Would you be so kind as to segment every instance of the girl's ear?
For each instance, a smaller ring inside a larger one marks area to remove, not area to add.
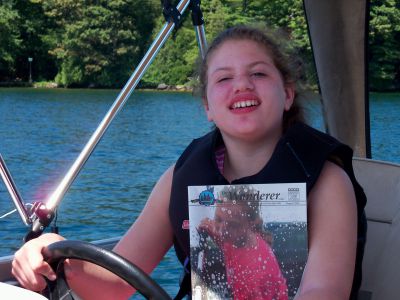
[[[289,83],[285,85],[285,89],[284,87],[286,97],[285,98],[285,104],[284,106],[286,111],[288,111],[291,107],[294,101],[295,95],[295,84],[293,83]]]
[[[206,100],[206,97],[202,97],[202,102],[205,109],[207,112],[209,110],[207,98]]]
[[[208,121],[211,122],[213,121],[213,119],[209,109],[209,107],[207,99],[204,97],[203,99],[202,97],[203,104],[207,117]]]

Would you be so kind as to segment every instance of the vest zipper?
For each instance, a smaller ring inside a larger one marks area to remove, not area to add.
[[[311,176],[304,165],[302,161],[293,148],[289,142],[286,142],[286,145],[290,150],[293,155],[294,156],[301,167],[307,178],[310,178]]]

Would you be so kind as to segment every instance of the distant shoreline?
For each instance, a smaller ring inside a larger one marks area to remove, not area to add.
[[[116,89],[121,89],[124,87],[112,87],[90,86],[80,86],[68,87],[60,86],[54,82],[33,82],[31,83],[23,81],[14,81],[12,82],[0,82],[0,88],[37,88],[56,89],[60,88],[67,89],[111,89],[109,90]],[[193,87],[185,85],[169,85],[162,83],[155,87],[152,88],[148,87],[136,87],[136,90],[140,90],[145,91],[145,90],[154,91],[166,91],[189,92],[193,92]]]
[[[14,81],[10,82],[0,82],[0,88],[31,88],[62,89],[110,89],[108,90],[117,89],[121,89],[124,87],[112,87],[90,86],[80,86],[68,87],[58,86],[58,84],[54,82],[34,82],[30,83],[25,81]],[[184,85],[169,85],[161,83],[156,87],[151,88],[149,87],[136,87],[135,90],[146,91],[160,91],[183,92],[193,92],[194,88],[190,86]],[[368,92],[373,93],[400,93],[400,89],[374,90],[372,89]],[[317,87],[311,87],[311,90],[319,91]]]

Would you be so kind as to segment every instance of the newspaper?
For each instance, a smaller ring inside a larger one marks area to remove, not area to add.
[[[293,299],[298,289],[306,262],[308,253],[307,244],[307,222],[306,189],[305,183],[227,185],[205,186],[192,186],[188,187],[189,202],[190,256],[191,265],[192,295],[192,300],[220,300],[229,299],[242,300],[246,299],[257,300],[284,300]]]

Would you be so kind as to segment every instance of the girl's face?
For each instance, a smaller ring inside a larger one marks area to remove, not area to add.
[[[277,138],[281,135],[283,112],[291,107],[294,97],[294,86],[284,84],[280,72],[274,64],[265,47],[251,40],[227,40],[214,51],[208,61],[207,83],[205,107],[208,120],[214,122],[224,135],[249,140],[255,140],[271,136]]]
[[[218,206],[216,209],[214,218],[215,222],[215,228],[222,241],[231,243],[239,247],[246,246],[246,242],[252,229],[252,222],[248,220],[248,218],[240,205],[231,205],[227,206]]]

